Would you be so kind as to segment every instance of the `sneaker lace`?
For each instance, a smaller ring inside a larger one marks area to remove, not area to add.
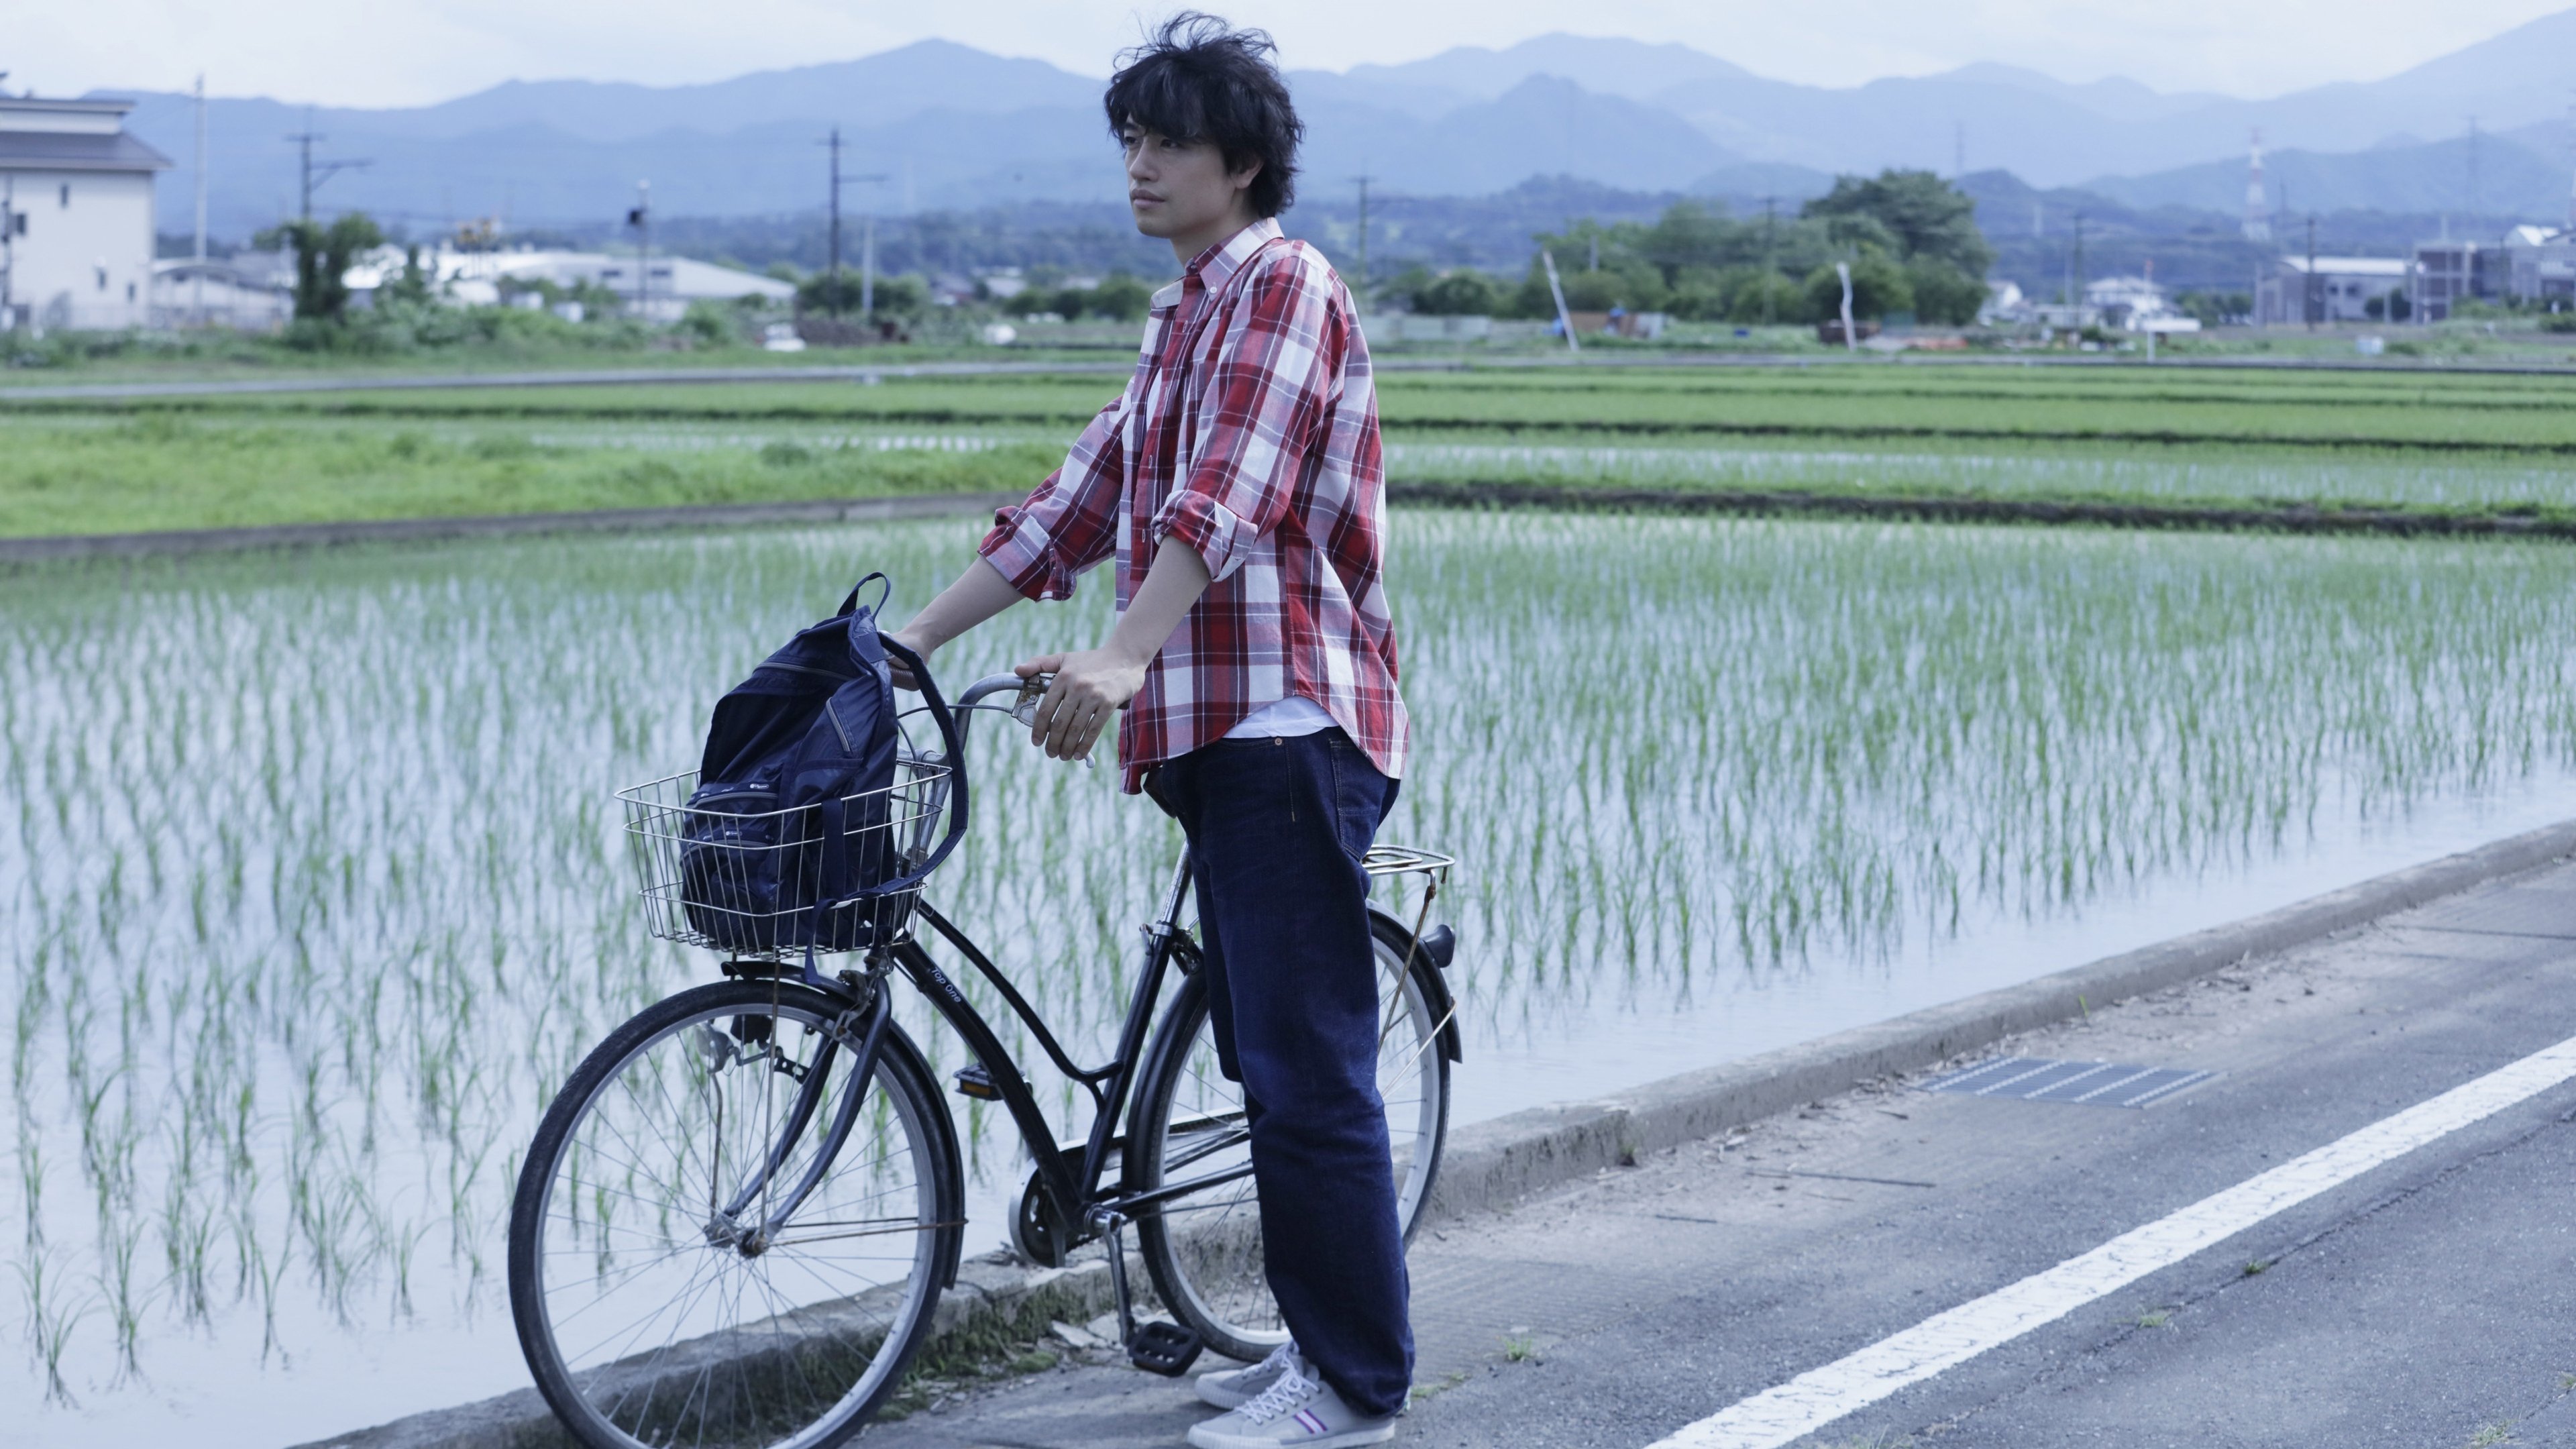
[[[1320,1380],[1307,1376],[1301,1359],[1295,1356],[1291,1345],[1291,1356],[1277,1379],[1259,1395],[1245,1403],[1237,1411],[1247,1423],[1263,1423],[1290,1414],[1321,1392]]]

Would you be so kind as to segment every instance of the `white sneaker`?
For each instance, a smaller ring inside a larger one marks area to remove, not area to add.
[[[1304,1360],[1291,1339],[1276,1347],[1258,1363],[1242,1368],[1212,1371],[1199,1375],[1195,1381],[1196,1392],[1202,1401],[1220,1409],[1231,1410],[1248,1403],[1272,1385],[1285,1371],[1305,1372]]]
[[[1346,1405],[1335,1391],[1307,1372],[1301,1361],[1284,1368],[1270,1387],[1232,1411],[1192,1427],[1187,1440],[1198,1449],[1333,1449],[1386,1442],[1395,1435],[1395,1416],[1364,1417]]]

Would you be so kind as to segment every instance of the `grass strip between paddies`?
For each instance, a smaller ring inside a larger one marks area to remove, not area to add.
[[[2576,1077],[2576,1038],[2564,1040],[2105,1243],[2096,1249],[1946,1312],[1690,1425],[1659,1441],[1651,1449],[1776,1449],[2020,1336],[2432,1142]]]
[[[2325,507],[2300,503],[2177,503],[2079,498],[2012,498],[1785,489],[1647,488],[1464,481],[1397,481],[1387,487],[1390,500],[1414,505],[1767,515],[1793,514],[1942,522],[2083,525],[2154,529],[2240,530],[2338,534],[2457,535],[2576,540],[2576,515],[2554,509]]]

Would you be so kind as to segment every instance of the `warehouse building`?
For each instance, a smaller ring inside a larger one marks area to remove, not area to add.
[[[2285,256],[2258,275],[2255,298],[2256,325],[2269,326],[2404,321],[2413,314],[2410,298],[2415,263],[2403,258]]]

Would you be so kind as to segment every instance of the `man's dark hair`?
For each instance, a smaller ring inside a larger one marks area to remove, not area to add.
[[[1186,10],[1167,19],[1147,43],[1123,53],[1103,99],[1110,130],[1119,136],[1128,123],[1179,141],[1214,143],[1232,172],[1257,159],[1261,168],[1247,189],[1247,201],[1258,217],[1272,217],[1293,204],[1297,149],[1303,132],[1286,86],[1270,58],[1277,48],[1267,32],[1233,28],[1217,16]]]

